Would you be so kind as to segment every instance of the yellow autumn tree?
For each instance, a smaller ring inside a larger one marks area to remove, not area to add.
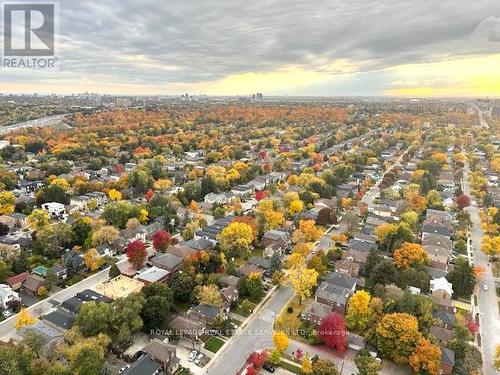
[[[172,181],[169,179],[159,179],[155,181],[153,187],[157,190],[164,192],[170,188],[172,184]]]
[[[22,308],[18,314],[15,326],[16,329],[19,329],[25,326],[29,326],[34,324],[35,323],[37,319],[35,317],[31,316],[29,312],[24,308]]]
[[[302,360],[301,368],[302,374],[308,375],[313,373],[312,361],[309,355],[309,354],[306,353],[306,354]]]
[[[411,266],[419,264],[426,264],[428,261],[428,256],[427,254],[420,244],[411,243],[405,242],[402,246],[394,251],[394,263],[397,268],[404,269],[408,268]]]
[[[439,346],[432,344],[428,339],[421,337],[413,353],[409,358],[409,364],[415,373],[425,373],[431,375],[439,375],[441,368],[441,350]]]
[[[288,212],[290,216],[293,216],[303,211],[304,207],[304,205],[302,201],[300,200],[294,200],[291,202],[290,203]]]
[[[64,190],[64,191],[68,191],[70,188],[70,186],[68,182],[63,178],[55,178],[51,180],[50,185],[51,186],[57,186]]]
[[[299,303],[302,304],[302,300],[310,296],[311,294],[312,288],[316,286],[318,281],[318,273],[316,270],[307,268],[304,263],[299,263],[292,266],[289,271],[288,277],[288,281],[292,286],[295,292],[299,297]]]
[[[110,199],[115,201],[123,199],[122,198],[122,193],[115,189],[110,189],[108,193],[108,196]]]
[[[282,331],[278,331],[274,333],[273,337],[273,341],[276,348],[278,351],[283,352],[287,349],[289,342],[288,336],[283,332]]]
[[[252,243],[254,239],[254,232],[252,228],[249,224],[241,222],[232,222],[230,225],[223,229],[219,236],[220,246],[221,250],[229,257],[241,256],[244,257],[250,254],[252,247]]]
[[[349,300],[348,304],[348,308],[346,316],[346,322],[349,329],[357,332],[361,332],[365,330],[367,326],[370,321],[372,313],[371,312],[370,303],[371,297],[369,293],[363,290],[359,290]]]
[[[83,257],[85,265],[89,268],[92,272],[97,270],[101,267],[103,263],[103,259],[102,258],[97,252],[95,248],[91,248],[85,253]]]
[[[31,212],[27,219],[28,223],[28,224],[32,230],[36,231],[40,231],[46,228],[50,225],[50,220],[49,216],[47,212],[41,209],[36,209]]]
[[[4,192],[0,192],[0,215],[8,215],[13,213],[15,209],[15,205],[16,199],[13,193],[9,191],[2,191]]]
[[[323,233],[322,228],[316,226],[314,220],[300,220],[299,224],[299,228],[293,232],[292,237],[294,241],[298,243],[301,242],[312,242],[320,239]]]
[[[149,213],[146,209],[142,208],[139,213],[139,215],[138,219],[141,224],[143,224],[147,223],[149,219],[148,217]]]
[[[494,257],[500,255],[500,236],[490,237],[492,236],[484,236],[483,239],[481,250],[487,255]]]

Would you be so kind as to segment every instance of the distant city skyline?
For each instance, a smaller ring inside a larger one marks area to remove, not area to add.
[[[358,1],[334,1],[320,0],[313,3],[280,0],[252,3],[236,0],[224,4],[217,0],[172,2],[113,0],[105,2],[66,0],[60,3],[60,70],[52,71],[0,68],[0,91],[7,93],[47,93],[66,94],[88,92],[116,95],[179,95],[183,93],[214,95],[247,95],[261,91],[265,95],[321,96],[500,97],[500,6],[496,0],[465,3],[457,0],[429,1],[409,1],[381,0],[370,6]]]

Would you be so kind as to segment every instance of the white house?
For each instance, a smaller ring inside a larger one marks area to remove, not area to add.
[[[11,288],[11,287],[5,284],[0,284],[0,307],[3,309],[7,309],[10,303],[16,300],[20,300],[18,293],[14,292]]]
[[[430,283],[430,291],[432,295],[441,298],[447,299],[451,299],[451,298],[453,294],[453,287],[451,283],[443,276],[443,277],[436,278],[431,280]]]
[[[41,206],[43,210],[47,211],[52,218],[63,218],[66,216],[65,205],[57,202],[47,202],[49,203],[45,203]]]

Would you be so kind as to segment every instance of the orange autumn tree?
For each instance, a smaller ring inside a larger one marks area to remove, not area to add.
[[[402,246],[394,251],[394,263],[396,267],[402,269],[406,269],[412,266],[419,264],[427,264],[428,260],[427,254],[421,245],[412,243],[405,242]]]
[[[430,375],[440,375],[441,359],[441,349],[437,346],[432,344],[429,340],[425,338],[421,338],[418,343],[413,353],[409,358],[409,364],[415,373],[426,373]]]

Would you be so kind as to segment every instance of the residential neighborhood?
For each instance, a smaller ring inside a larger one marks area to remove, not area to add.
[[[16,129],[2,136],[0,186],[0,361],[14,368],[25,362],[32,373],[157,375],[162,374],[354,374],[495,374],[498,338],[499,208],[498,176],[500,161],[498,133],[499,118],[490,118],[491,129],[480,128],[468,102],[357,101],[350,103],[257,102],[193,103],[182,100],[155,103],[150,109],[99,107],[91,111],[68,114],[54,126]]]

